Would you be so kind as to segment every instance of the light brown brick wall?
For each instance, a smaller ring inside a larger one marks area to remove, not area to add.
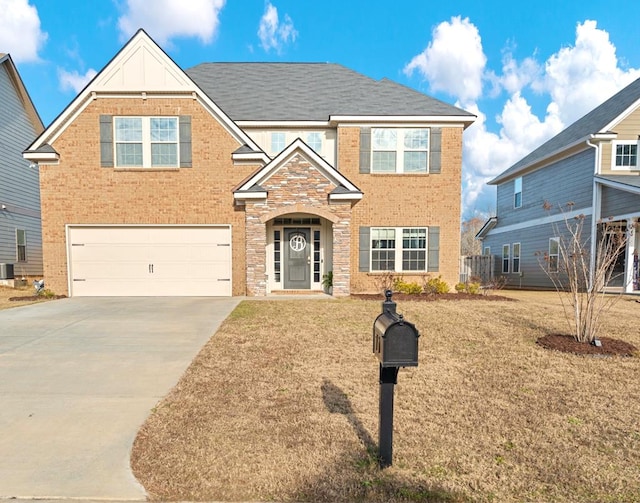
[[[351,224],[351,293],[375,292],[380,274],[359,272],[358,247],[360,226],[440,226],[440,249],[439,272],[428,274],[433,277],[440,275],[452,287],[459,281],[460,222],[461,202],[462,128],[442,128],[441,174],[359,174],[360,129],[356,127],[341,127],[338,131],[338,170],[364,192],[364,198],[354,205]],[[403,274],[405,279],[422,283],[422,275]]]
[[[221,125],[193,99],[150,99],[97,99],[84,110],[52,145],[60,155],[60,165],[40,166],[40,172],[45,280],[48,287],[59,294],[68,294],[65,224],[231,224],[233,240],[233,295],[244,295],[246,279],[245,244],[245,217],[243,209],[234,207],[232,189],[242,180],[256,170],[258,166],[233,166],[230,154],[240,146]],[[100,167],[99,118],[100,114],[123,115],[190,115],[192,119],[192,147],[193,167],[170,170],[121,170]]]

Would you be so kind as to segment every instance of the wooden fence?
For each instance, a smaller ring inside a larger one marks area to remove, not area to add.
[[[479,280],[483,284],[490,283],[494,277],[495,271],[495,260],[493,255],[473,255],[469,256],[460,256],[460,282],[466,283],[472,280],[475,281]]]

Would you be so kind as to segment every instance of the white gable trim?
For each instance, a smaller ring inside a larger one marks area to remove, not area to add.
[[[603,128],[603,131],[611,131],[617,125],[624,120],[637,109],[640,105],[640,98],[637,100],[623,112],[615,118]]]
[[[217,106],[157,44],[144,30],[139,30],[102,70],[92,80],[40,136],[29,146],[28,151],[36,150],[45,143],[52,144],[87,106],[91,101],[100,97],[137,98],[151,99],[156,98],[179,97],[197,99],[204,107],[229,133],[240,145],[246,144],[256,151],[261,151],[260,147]]]
[[[334,168],[324,159],[299,138],[293,142],[279,154],[268,164],[259,170],[237,189],[238,192],[247,191],[256,185],[261,185],[264,181],[268,179],[282,166],[292,158],[295,154],[300,152],[309,160],[331,181],[338,186],[342,185],[349,191],[355,193],[362,193],[359,189],[345,177]]]

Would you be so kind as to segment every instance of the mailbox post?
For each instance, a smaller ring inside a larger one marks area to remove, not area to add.
[[[373,328],[373,353],[379,358],[379,381],[380,385],[379,406],[379,449],[380,467],[384,468],[392,464],[393,420],[394,387],[397,382],[397,378],[399,367],[418,366],[418,331],[414,325],[404,320],[403,315],[396,313],[396,303],[392,301],[392,294],[391,290],[385,290],[385,300],[382,304],[382,313],[376,318]]]

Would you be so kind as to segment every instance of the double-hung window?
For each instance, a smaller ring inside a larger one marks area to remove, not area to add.
[[[522,206],[522,177],[519,177],[514,180],[514,208],[521,208]]]
[[[115,165],[119,167],[179,167],[179,148],[178,117],[144,117],[114,117],[114,123],[115,133],[114,137],[115,143]]]
[[[509,273],[510,251],[510,245],[508,244],[504,244],[502,250],[502,273]]]
[[[307,136],[307,143],[316,153],[321,154],[322,146],[322,136],[320,132],[310,132]]]
[[[427,271],[427,228],[371,228],[371,271]]]
[[[21,229],[16,229],[16,244],[17,262],[26,262],[27,260],[26,235],[26,231]]]
[[[520,261],[521,249],[520,251],[521,246],[520,243],[514,243],[512,247],[512,272],[515,273],[520,273]]]
[[[548,268],[548,272],[554,273],[558,272],[558,268],[560,249],[559,237],[549,238]]]
[[[612,169],[623,169],[625,170],[638,168],[638,141],[622,141],[613,143],[614,152]]]
[[[286,136],[284,132],[271,132],[271,153],[276,154],[280,153],[285,147]]]
[[[429,128],[408,129],[396,128],[372,128],[371,133],[372,154],[371,173],[428,173]]]

